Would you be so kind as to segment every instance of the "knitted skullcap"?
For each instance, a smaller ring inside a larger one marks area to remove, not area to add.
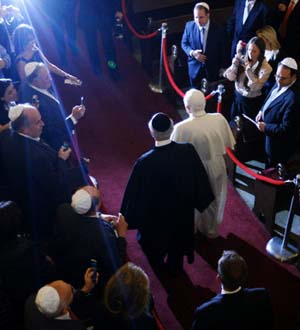
[[[92,205],[92,200],[91,196],[87,191],[83,189],[79,189],[74,193],[72,197],[72,201],[71,205],[75,212],[81,215],[87,213],[90,209]]]
[[[41,62],[30,62],[26,64],[24,68],[26,78],[27,77],[28,77],[35,71],[37,67],[40,63]]]
[[[294,70],[298,70],[298,66],[296,61],[294,61],[296,60],[290,57],[286,57],[288,58],[285,58],[279,63],[289,68]]]
[[[16,105],[9,108],[8,116],[9,118],[12,122],[19,118],[23,112],[26,107],[24,104],[18,104],[20,105]],[[27,106],[28,108],[28,105]]]
[[[43,286],[38,292],[35,299],[35,303],[39,311],[43,314],[48,315],[55,314],[58,312],[60,305],[60,298],[58,292],[53,287],[49,286]]]
[[[205,8],[209,11],[210,9],[209,5],[205,2],[200,2],[195,5],[197,6],[201,6]]]

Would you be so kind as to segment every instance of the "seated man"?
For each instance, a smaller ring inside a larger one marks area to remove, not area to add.
[[[41,137],[53,148],[57,151],[66,141],[70,146],[72,143],[72,132],[79,119],[83,118],[85,111],[85,107],[82,105],[73,107],[71,115],[65,118],[65,112],[63,106],[51,90],[51,78],[45,64],[36,62],[30,62],[25,65],[25,70],[26,80],[25,84],[21,85],[20,94],[20,99],[22,102],[26,102],[34,104],[40,112],[42,119],[45,124],[45,129],[44,129]]]
[[[218,277],[221,281],[222,289],[221,293],[216,296],[209,301],[201,305],[196,310],[192,330],[204,329],[217,330],[227,329],[236,330],[260,329],[264,330],[273,328],[273,319],[272,306],[266,289],[262,288],[247,289],[243,288],[247,275],[247,265],[244,259],[234,251],[224,251],[222,256],[218,262]]]
[[[87,329],[83,323],[71,311],[70,306],[73,301],[80,300],[84,303],[85,296],[91,292],[98,280],[98,273],[95,282],[92,278],[93,274],[93,268],[88,268],[85,273],[84,280],[84,285],[81,290],[77,291],[69,284],[61,280],[55,281],[42,287],[36,294],[29,297],[25,305],[25,329],[30,330],[52,329],[59,330],[69,329],[78,330],[83,330]]]
[[[42,142],[40,138],[44,125],[39,112],[36,108],[28,104],[21,104],[14,107],[10,108],[9,115],[11,122],[11,129],[1,133],[0,138],[0,157],[1,171],[3,171],[3,176],[10,191],[11,198],[21,206],[27,220],[25,228],[23,230],[31,233],[33,239],[43,239],[52,235],[52,226],[51,222],[56,208],[60,203],[70,201],[72,191],[85,183],[80,168],[70,168],[66,162],[70,155],[72,149],[60,147],[58,153],[48,145]]]
[[[117,216],[105,215],[98,212],[101,204],[100,191],[91,186],[86,186],[76,191],[73,195],[71,204],[62,204],[57,211],[57,217],[55,225],[55,236],[53,241],[50,245],[50,253],[54,260],[63,279],[68,281],[80,287],[82,279],[81,274],[89,265],[91,259],[96,259],[101,277],[97,290],[101,291],[107,281],[126,260],[126,241],[127,223],[122,215]],[[63,255],[60,251],[64,251]]]

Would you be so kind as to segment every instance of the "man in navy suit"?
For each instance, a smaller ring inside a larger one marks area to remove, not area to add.
[[[243,288],[247,275],[247,265],[244,259],[234,251],[224,251],[222,256],[218,262],[218,277],[221,281],[222,287],[222,292],[209,301],[199,306],[195,312],[195,316],[192,328],[194,330],[220,330],[225,329],[238,330],[259,329],[263,330],[268,329],[272,329],[273,321],[273,317],[272,306],[266,289],[262,288],[247,289]]]
[[[30,62],[25,65],[26,82],[21,85],[20,94],[21,102],[35,103],[34,105],[38,108],[45,126],[41,138],[47,142],[51,147],[58,151],[65,141],[70,145],[72,144],[72,132],[75,128],[75,126],[84,115],[86,109],[84,105],[78,105],[73,107],[71,115],[65,117],[64,107],[53,93],[51,88],[52,82],[47,68],[44,63],[34,62]]]
[[[271,21],[271,12],[269,7],[265,4],[263,0],[236,0],[233,13],[227,24],[227,32],[229,36],[230,40],[232,40],[231,49],[231,57],[235,56],[236,50],[236,46],[239,40],[241,40],[246,43],[253,37],[256,36],[256,30],[260,29],[266,25],[273,25]]]
[[[188,57],[188,65],[190,81],[192,87],[199,88],[201,84],[201,80],[204,78],[211,82],[218,80],[220,76],[219,72],[221,68],[225,68],[227,66],[226,59],[227,59],[226,52],[227,49],[225,41],[226,40],[225,33],[221,27],[210,20],[210,9],[208,4],[204,2],[198,2],[194,8],[194,21],[187,22],[181,42],[181,46]]]
[[[296,82],[298,66],[296,62],[293,58],[288,57],[284,59],[279,63],[275,77],[276,81],[263,106],[256,117],[257,125],[258,129],[265,134],[265,150],[267,158],[267,166],[272,166],[278,163],[286,163],[298,151],[299,145],[299,102],[300,94],[298,82]]]

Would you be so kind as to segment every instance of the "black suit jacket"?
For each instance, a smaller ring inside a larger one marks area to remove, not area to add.
[[[205,65],[201,63],[194,58],[190,56],[191,50],[199,49],[203,49],[201,42],[200,31],[198,25],[193,21],[191,21],[186,23],[186,24],[181,43],[182,48],[188,57],[188,61],[189,75],[194,80],[203,69],[207,78],[210,82],[214,81],[219,80],[219,72],[220,68],[225,68],[227,65],[227,58],[226,49],[227,51],[225,32],[222,27],[212,21],[210,23],[208,32],[206,45],[205,54],[207,58]]]
[[[35,299],[36,295],[31,295],[26,302],[25,307],[24,316],[25,314],[25,329],[28,330],[83,330],[87,329],[81,321],[77,320],[61,320],[48,318],[41,313],[37,308],[35,304]]]
[[[300,58],[300,44],[297,39],[300,34],[300,3],[298,2],[296,6],[294,8],[289,17],[287,27],[287,33],[285,39],[284,39],[282,44],[288,55],[295,58]],[[290,1],[283,0],[281,1],[278,0],[279,3],[285,3],[288,8]],[[283,20],[285,14],[281,14],[281,20]]]
[[[257,0],[248,17],[244,25],[243,22],[243,17],[245,5],[246,0],[236,0],[233,13],[228,22],[227,28],[227,32],[232,43],[231,48],[231,57],[235,56],[236,50],[236,46],[239,40],[246,42],[248,42],[251,38],[256,36],[256,30],[263,27],[268,24],[272,25],[272,21],[270,9],[264,2],[263,0]]]
[[[261,288],[254,289],[243,289],[236,293],[232,294],[220,294],[216,296],[209,301],[203,304],[196,309],[192,330],[220,330],[224,329],[237,330],[250,330],[255,329],[260,330],[273,329],[273,315],[271,303],[268,295],[265,289]]]
[[[125,216],[130,228],[137,228],[140,234],[139,241],[142,246],[155,254],[165,251],[169,254],[180,255],[186,255],[192,258],[194,246],[194,207],[201,212],[208,207],[214,198],[206,172],[200,159],[193,146],[188,143],[178,143],[172,142],[166,146],[155,147],[140,157],[134,166],[126,188],[122,203],[121,212]]]
[[[54,259],[56,264],[64,279],[77,287],[83,286],[83,277],[86,270],[90,265],[90,259],[96,259],[98,262],[98,268],[100,275],[98,288],[101,290],[106,282],[110,277],[121,265],[125,263],[126,255],[126,242],[125,238],[117,237],[111,225],[100,218],[89,217],[78,215],[69,204],[62,204],[57,211],[55,226],[55,237],[53,241],[50,245],[50,253]],[[60,251],[64,251],[63,255]]]
[[[265,132],[266,137],[265,142],[265,150],[270,164],[274,165],[281,162],[284,163],[299,149],[299,117],[300,91],[299,84],[296,82],[282,94],[278,97],[269,105],[268,109],[264,112]],[[273,89],[277,87],[277,84],[275,84],[269,95],[271,94]]]
[[[52,98],[45,94],[41,92],[36,90],[26,83],[21,86],[20,95],[21,102],[25,102],[32,103],[33,96],[37,97],[39,101],[39,105],[38,109],[45,124],[41,137],[45,141],[53,148],[56,150],[60,149],[64,142],[71,144],[71,136],[74,125],[71,119],[66,120],[66,117],[63,105],[57,102]]]
[[[26,216],[30,230],[36,229],[39,234],[48,236],[51,232],[51,215],[60,203],[70,201],[72,191],[81,184],[81,174],[78,169],[78,179],[69,168],[65,161],[59,158],[56,151],[44,143],[30,139],[10,130],[7,130],[0,134],[0,165],[4,180],[8,186],[13,200],[17,202],[22,208]],[[35,229],[31,227],[33,220]]]

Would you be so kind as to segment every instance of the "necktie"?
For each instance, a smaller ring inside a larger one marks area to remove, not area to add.
[[[202,48],[204,54],[205,51],[205,46],[206,48],[205,39],[205,30],[204,26],[201,30],[201,41],[203,49]]]
[[[246,1],[245,6],[243,17],[243,23],[244,25],[246,21],[252,8],[252,3],[254,2],[250,1]]]
[[[279,28],[279,32],[283,39],[284,38],[286,37],[288,21],[291,14],[296,4],[297,3],[293,0],[291,0],[288,7],[283,20]]]

